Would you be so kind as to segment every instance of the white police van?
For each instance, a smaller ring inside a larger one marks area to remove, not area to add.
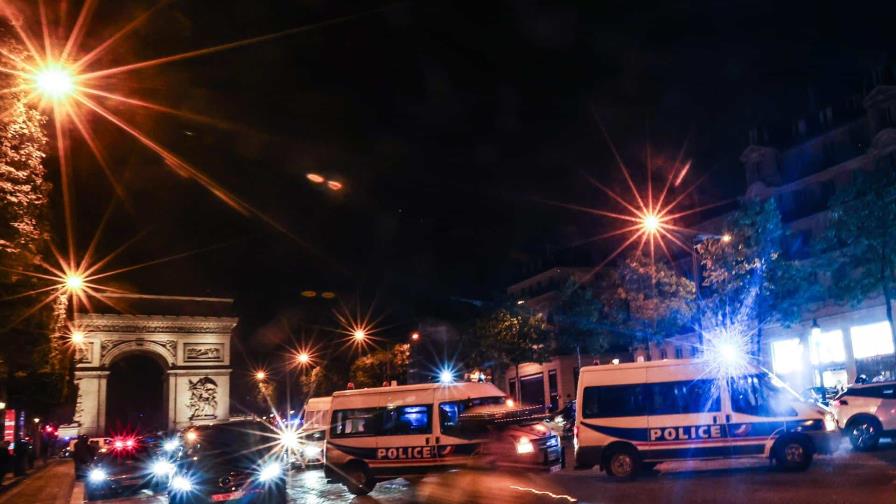
[[[329,424],[332,396],[310,398],[305,405],[303,412],[303,423],[297,434],[299,449],[296,455],[296,462],[303,467],[312,467],[322,465],[324,461],[324,453],[326,430]]]
[[[706,459],[740,457],[764,457],[772,459],[783,469],[804,470],[811,464],[813,454],[833,452],[840,438],[833,416],[816,404],[804,402],[774,376],[757,368],[722,378],[711,372],[703,360],[666,360],[659,361],[582,367],[578,381],[576,424],[574,441],[576,468],[589,468],[597,466],[619,479],[633,478],[641,468],[650,468],[661,462],[686,459]]]
[[[562,455],[559,438],[543,424],[544,412],[528,421],[510,418],[510,414],[524,410],[513,408],[502,391],[492,384],[463,382],[448,384],[422,384],[342,391],[333,394],[330,425],[327,430],[325,452],[325,473],[329,481],[342,482],[351,493],[362,495],[371,491],[377,482],[400,477],[413,479],[427,473],[475,465],[483,465],[518,468],[559,469]]]

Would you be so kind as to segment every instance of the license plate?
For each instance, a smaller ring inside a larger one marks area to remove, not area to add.
[[[212,500],[216,502],[220,502],[222,501],[238,499],[243,497],[245,493],[242,491],[237,491],[229,493],[221,494],[217,494],[212,496]]]
[[[550,467],[550,471],[548,472],[552,473],[559,472],[561,469],[561,465],[558,464]]]

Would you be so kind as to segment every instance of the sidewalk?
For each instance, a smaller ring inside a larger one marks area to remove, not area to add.
[[[12,480],[6,484],[12,483],[14,486],[0,495],[0,504],[26,503],[31,504],[69,504],[74,482],[74,468],[71,460],[52,460],[44,467],[37,467],[25,477],[18,480]]]

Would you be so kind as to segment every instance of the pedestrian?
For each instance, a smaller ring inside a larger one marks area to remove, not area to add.
[[[26,468],[29,448],[27,441],[23,438],[21,438],[14,443],[13,454],[13,471],[16,476],[24,476],[26,472]]]
[[[0,445],[0,484],[1,486],[6,473],[10,471],[10,464],[11,458],[9,450],[10,445],[9,441],[4,440]]]
[[[72,456],[75,463],[75,469],[76,479],[83,479],[85,469],[92,459],[91,447],[89,445],[89,438],[85,435],[80,435],[77,440],[74,446]]]

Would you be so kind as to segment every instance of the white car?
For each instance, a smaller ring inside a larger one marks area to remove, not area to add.
[[[863,451],[872,450],[876,448],[883,433],[896,430],[896,382],[883,382],[852,385],[831,401],[831,408],[836,418],[838,426],[849,439],[854,449]]]

